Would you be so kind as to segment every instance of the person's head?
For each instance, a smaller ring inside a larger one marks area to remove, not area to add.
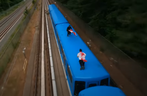
[[[80,52],[82,52],[82,49],[80,49]]]
[[[70,24],[68,27],[71,28]]]

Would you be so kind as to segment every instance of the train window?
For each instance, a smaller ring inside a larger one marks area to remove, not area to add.
[[[108,85],[108,78],[102,80],[101,81],[100,85]]]
[[[62,48],[63,53],[62,53],[64,65],[65,65],[66,58],[64,52]]]
[[[97,84],[89,84],[88,88],[89,87],[97,86]]]
[[[64,53],[63,52],[63,57],[64,61],[63,59],[64,65],[65,67],[66,62],[66,58]]]
[[[72,84],[72,75],[68,64],[67,70],[69,78]]]
[[[83,81],[75,81],[75,88],[74,95],[78,95],[78,94],[81,90],[85,89],[85,82]]]

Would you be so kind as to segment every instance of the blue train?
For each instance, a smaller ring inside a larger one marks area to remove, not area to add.
[[[109,74],[101,64],[91,51],[83,41],[77,33],[77,36],[74,36],[74,34],[71,34],[68,38],[67,36],[67,32],[66,30],[69,25],[70,25],[63,15],[62,14],[54,4],[50,4],[52,5],[49,5],[49,11],[52,22],[53,25],[56,38],[59,48],[61,54],[62,61],[64,65],[65,70],[68,81],[68,82],[72,96],[76,96],[80,93],[79,92],[90,87],[94,86],[105,85],[109,86],[110,84],[110,76]],[[79,54],[79,49],[82,49],[86,54],[86,58],[88,62],[85,63],[85,70],[80,70],[80,66],[79,61],[77,57],[78,52]],[[76,31],[72,28],[74,32]]]

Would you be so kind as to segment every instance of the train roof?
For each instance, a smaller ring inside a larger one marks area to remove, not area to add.
[[[58,10],[58,8],[54,5],[56,4],[52,4],[48,6],[50,12],[54,10]]]
[[[104,86],[95,86],[97,87],[92,87],[85,89],[80,92],[78,96],[126,96],[121,89],[117,88],[118,87]]]
[[[76,36],[73,34],[71,34],[68,38],[67,36],[67,32],[66,30],[69,25],[69,23],[64,23],[66,24],[61,24],[56,26],[56,31],[57,29],[60,40],[61,43],[65,54],[66,56],[67,61],[71,61],[67,63],[69,63],[72,75],[77,79],[86,80],[86,79],[89,80],[98,79],[109,78],[110,76],[109,74],[101,64],[91,51],[83,41],[77,33],[76,32],[77,36]],[[85,62],[85,70],[80,70],[80,66],[78,57],[77,56],[78,52],[79,54],[79,49],[82,49],[85,54],[86,52],[86,60],[89,62]],[[74,31],[75,33],[75,30]]]
[[[63,15],[54,4],[50,4],[52,5],[49,5],[49,12],[53,21],[55,22],[53,22],[54,24],[55,27],[57,24],[65,23],[69,23],[68,22]]]

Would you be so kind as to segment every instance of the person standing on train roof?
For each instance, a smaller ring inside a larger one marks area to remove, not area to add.
[[[67,27],[67,36],[69,36],[72,32],[76,37],[76,33],[74,32],[73,31],[70,25]]]
[[[77,55],[78,59],[79,57],[79,62],[81,67],[80,70],[85,69],[85,65],[84,67],[85,62],[87,62],[87,60],[85,60],[86,55],[83,51],[82,53],[82,49],[80,49],[80,51]]]
[[[68,37],[71,33],[72,32],[68,31],[72,29],[70,25],[67,27],[67,35]]]

